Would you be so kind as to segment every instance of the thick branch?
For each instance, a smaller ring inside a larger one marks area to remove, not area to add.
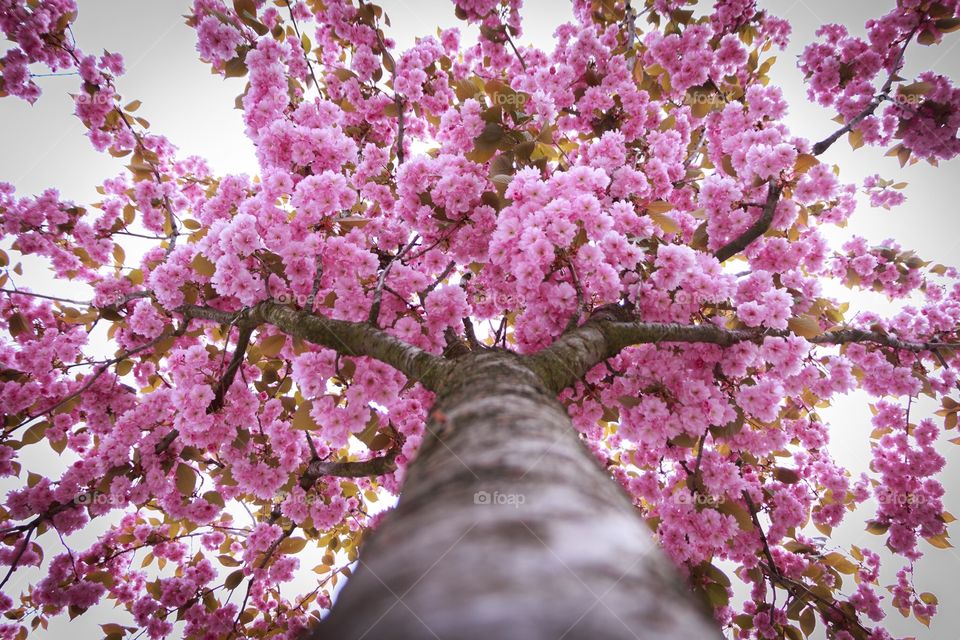
[[[528,365],[536,371],[551,389],[558,391],[575,382],[594,366],[616,355],[626,347],[639,344],[672,343],[707,343],[727,346],[746,341],[761,341],[766,337],[789,337],[796,334],[788,330],[756,329],[729,330],[710,324],[690,325],[667,323],[628,322],[612,319],[608,316],[594,317],[580,327],[565,334],[549,347],[528,358]],[[856,329],[839,329],[808,338],[809,343],[821,345],[839,345],[851,343],[868,343],[916,353],[933,352],[938,349],[960,349],[960,343],[936,341],[906,341],[881,332]]]
[[[300,481],[300,486],[306,489],[311,488],[318,478],[326,476],[344,477],[348,478],[381,476],[393,472],[396,468],[396,458],[399,452],[399,447],[394,447],[382,456],[377,457],[362,461],[345,461],[341,462],[317,460],[310,462]]]
[[[420,349],[365,323],[324,318],[306,311],[271,302],[263,302],[243,314],[238,318],[237,314],[205,307],[193,306],[180,307],[179,311],[189,318],[200,318],[225,323],[236,322],[240,326],[270,323],[285,333],[334,350],[345,356],[368,356],[388,364],[429,389],[434,389],[449,365],[441,358]]]
[[[739,236],[718,250],[714,254],[718,261],[723,262],[747,248],[752,242],[766,233],[772,223],[778,201],[783,187],[771,181],[769,185],[767,197],[760,217]]]

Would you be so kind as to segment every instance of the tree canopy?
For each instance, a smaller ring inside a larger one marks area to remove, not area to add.
[[[258,175],[216,175],[201,157],[184,157],[141,116],[141,102],[116,90],[125,65],[120,53],[92,54],[72,37],[75,0],[0,0],[0,24],[11,45],[1,59],[0,97],[41,100],[35,69],[76,73],[75,110],[93,147],[122,160],[126,170],[98,186],[99,202],[64,201],[56,189],[27,196],[0,182],[0,406],[0,474],[20,479],[0,508],[0,638],[22,638],[57,614],[74,617],[103,602],[126,610],[102,630],[110,640],[138,637],[293,637],[326,614],[338,583],[349,575],[363,534],[388,515],[377,506],[397,495],[420,444],[436,389],[464,350],[505,349],[516,352],[566,406],[581,439],[629,495],[667,553],[714,608],[714,617],[733,637],[801,639],[820,627],[837,640],[889,638],[882,620],[895,610],[929,624],[939,601],[911,577],[923,540],[942,550],[950,546],[939,480],[947,431],[957,428],[960,331],[960,273],[890,241],[875,246],[859,236],[833,247],[823,230],[847,223],[862,189],[875,209],[901,204],[903,183],[877,176],[847,185],[829,150],[841,140],[889,149],[891,166],[949,161],[960,153],[960,88],[934,72],[900,76],[911,47],[937,45],[960,27],[959,0],[898,0],[859,36],[825,23],[799,59],[810,99],[836,110],[836,131],[813,141],[783,124],[788,105],[769,74],[791,25],[751,1],[573,0],[575,21],[557,29],[552,51],[523,45],[519,0],[455,0],[451,12],[480,29],[477,42],[462,42],[458,29],[426,33],[408,51],[396,51],[385,10],[364,0],[195,0],[186,21],[196,30],[198,53],[217,75],[247,79],[237,103],[258,158]],[[871,469],[856,476],[832,459],[823,408],[855,388],[872,395]],[[832,545],[832,529],[870,498],[878,504],[867,529],[899,562],[894,585],[881,584],[877,549]],[[897,314],[848,313],[848,302],[823,293],[827,281],[884,294],[902,305]],[[64,299],[32,285],[20,263],[24,255],[44,258],[53,277],[92,292],[89,299]],[[59,544],[94,519],[112,519],[108,533],[87,549]],[[22,593],[6,593],[12,574],[33,565],[45,575]],[[30,464],[35,449],[53,449],[64,463],[58,470]],[[910,411],[923,395],[942,407],[934,416]],[[312,571],[314,587],[302,592],[280,587]],[[733,582],[745,583],[746,602],[733,598]]]

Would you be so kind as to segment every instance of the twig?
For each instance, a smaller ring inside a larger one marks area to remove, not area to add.
[[[381,307],[383,290],[389,273],[392,268],[394,263],[402,258],[419,240],[419,236],[417,234],[391,258],[381,272],[375,289],[371,306],[368,317],[368,323],[375,327],[378,327],[379,316]]]
[[[866,106],[863,110],[842,127],[828,137],[813,145],[812,150],[813,155],[820,155],[842,136],[849,132],[868,116],[872,115],[883,101],[889,97],[889,93],[897,73],[901,67],[906,49],[919,27],[915,27],[907,36],[889,74],[880,91]]]
[[[715,252],[715,256],[719,262],[723,262],[745,249],[755,240],[766,233],[772,223],[776,209],[783,186],[771,181],[769,184],[767,198],[762,212],[759,218],[739,236]]]

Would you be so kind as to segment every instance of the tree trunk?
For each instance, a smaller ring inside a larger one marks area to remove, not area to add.
[[[444,640],[624,638],[721,638],[707,610],[665,558],[625,493],[613,482],[579,440],[566,411],[535,374],[512,353],[487,351],[461,356],[441,384],[422,449],[410,468],[399,504],[363,546],[357,570],[336,601],[331,615],[314,630],[314,640],[333,640],[438,638]]]

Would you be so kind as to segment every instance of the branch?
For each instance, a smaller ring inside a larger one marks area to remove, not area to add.
[[[453,272],[456,266],[456,261],[452,260],[447,265],[444,270],[426,289],[417,293],[417,295],[421,305],[424,305],[427,297]]]
[[[223,407],[226,394],[232,384],[245,356],[253,330],[252,326],[242,326],[239,331],[236,348],[229,364],[216,389],[214,398],[206,409],[206,413],[210,414],[215,413]]]
[[[813,155],[820,155],[842,136],[848,133],[862,121],[874,113],[881,103],[888,98],[895,77],[901,67],[906,49],[917,29],[916,26],[907,36],[890,72],[879,93],[868,103],[864,109],[841,128],[823,140],[813,145],[812,150]]]
[[[0,583],[0,592],[2,592],[3,588],[9,580],[18,567],[21,560],[30,542],[31,537],[35,529],[40,523],[35,520],[35,524],[27,529],[24,539],[13,559],[11,560],[9,569]]]
[[[721,263],[747,248],[747,246],[766,232],[772,223],[778,201],[783,188],[782,186],[770,181],[766,201],[761,214],[759,218],[738,237],[716,251],[714,255]]]
[[[705,343],[728,346],[747,341],[754,342],[761,341],[766,337],[789,337],[797,335],[788,330],[760,329],[726,329],[710,324],[689,325],[674,323],[651,323],[623,320],[626,310],[615,312],[605,308],[604,313],[596,314],[578,328],[563,335],[550,346],[528,357],[527,364],[534,369],[549,388],[558,392],[583,377],[593,366],[616,355],[623,349],[631,345],[665,343]],[[934,352],[938,349],[960,349],[960,342],[926,341],[907,341],[880,332],[857,329],[839,329],[808,338],[809,343],[820,345],[841,345],[851,343],[868,343],[915,353]]]
[[[506,39],[516,56],[524,72],[527,72],[527,66],[524,59],[510,36],[508,28],[505,24],[503,27],[503,32]]]
[[[271,302],[262,302],[248,311],[238,321],[235,313],[198,306],[183,306],[177,310],[186,317],[211,320],[224,324],[235,322],[241,327],[266,323],[273,325],[288,335],[298,337],[309,342],[332,349],[346,356],[368,356],[392,366],[414,381],[421,382],[427,389],[435,389],[450,365],[442,359],[365,323],[325,318],[306,311]]]
[[[398,127],[395,141],[396,149],[395,153],[397,160],[397,168],[403,164],[405,158],[403,146],[404,142],[405,126],[404,112],[405,102],[403,97],[394,89],[393,101],[397,109]],[[380,48],[382,61],[385,67],[388,65],[393,71],[394,81],[396,77],[395,64],[396,64],[385,43],[379,29],[376,29],[376,35]]]
[[[14,426],[7,428],[3,435],[8,435],[37,418],[50,414],[75,398],[80,396],[92,387],[101,376],[112,366],[154,346],[162,340],[171,336],[181,336],[186,328],[186,324],[183,326],[171,333],[165,332],[156,338],[145,344],[135,348],[125,351],[120,355],[105,361],[93,371],[81,386],[71,393],[65,396],[48,408],[28,416]]]
[[[362,461],[348,461],[342,462],[315,460],[309,463],[306,471],[300,479],[300,486],[306,490],[312,487],[318,478],[325,476],[352,478],[385,475],[393,472],[396,468],[396,458],[401,450],[396,446],[381,456]]]
[[[4,293],[12,296],[19,295],[42,299],[63,303],[87,306],[93,306],[91,301],[83,301],[49,295],[17,290],[0,289],[0,293]]]
[[[291,0],[286,0],[286,4],[296,37],[297,37],[297,42],[302,42],[302,37],[299,28],[299,26],[294,13]],[[319,91],[321,86],[316,77],[313,66],[305,50],[303,56],[314,84],[315,88]]]
[[[415,235],[408,244],[402,247],[394,256],[390,258],[386,265],[381,272],[376,285],[368,318],[368,324],[378,328],[378,323],[382,300],[382,295],[386,282],[387,277],[395,262],[399,261],[419,240],[419,235]]]

